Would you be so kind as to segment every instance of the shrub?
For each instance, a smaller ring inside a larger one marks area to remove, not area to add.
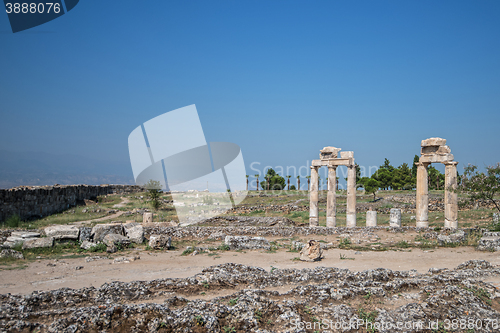
[[[5,221],[6,226],[10,228],[18,228],[21,223],[22,222],[20,218],[17,214],[14,214]]]

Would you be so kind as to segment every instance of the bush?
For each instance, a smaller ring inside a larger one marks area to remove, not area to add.
[[[290,188],[290,190],[296,190],[296,189],[295,185],[291,185]]]
[[[92,247],[88,250],[91,252],[106,252],[107,248],[106,244],[102,243],[100,243],[95,246]]]
[[[18,228],[21,223],[22,222],[20,218],[17,214],[15,214],[8,218],[5,222],[6,226],[10,228]]]

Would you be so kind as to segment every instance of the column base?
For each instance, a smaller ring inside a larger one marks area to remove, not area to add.
[[[346,216],[346,227],[356,227],[356,214],[350,213],[349,215],[349,212]]]
[[[327,217],[326,220],[326,227],[336,227],[336,218],[334,217]]]
[[[458,227],[458,221],[453,221],[447,220],[445,219],[444,227],[447,228],[453,229],[457,229]]]
[[[316,217],[310,217],[309,220],[309,226],[312,227],[319,226],[319,219]]]
[[[429,226],[429,222],[427,221],[417,221],[416,223],[416,227],[419,228],[428,228]]]

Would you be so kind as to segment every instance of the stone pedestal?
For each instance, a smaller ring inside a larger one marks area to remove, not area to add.
[[[445,163],[445,192],[444,196],[445,214],[445,228],[458,228],[458,197],[455,191],[457,187],[457,171],[456,166],[459,162],[453,162],[449,163]]]
[[[390,211],[390,226],[393,227],[401,227],[401,209],[396,208],[392,208]]]
[[[327,201],[326,224],[327,227],[336,227],[336,195],[335,191],[336,183],[336,166],[329,166],[328,169],[328,186]]]
[[[376,227],[377,225],[377,211],[367,211],[366,214],[366,227]]]
[[[319,208],[318,204],[319,198],[319,193],[318,189],[319,189],[318,167],[312,165],[311,170],[311,176],[310,181],[311,179],[310,190],[310,217],[309,219],[310,227],[319,225]]]
[[[153,213],[149,213],[147,212],[143,214],[143,223],[152,223],[153,221]]]
[[[429,163],[416,163],[417,167],[417,176],[416,207],[416,227],[428,227],[429,224],[428,219],[428,177],[427,168]]]
[[[499,213],[493,213],[493,223],[499,223],[500,221],[500,217]]]
[[[347,198],[346,221],[346,227],[356,227],[356,169],[355,165],[349,165],[348,168],[347,191]]]

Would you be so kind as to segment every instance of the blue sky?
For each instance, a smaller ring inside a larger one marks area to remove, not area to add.
[[[482,166],[499,162],[500,82],[500,1],[188,1],[82,1],[70,13],[36,28],[12,34],[6,14],[0,14],[0,150],[60,154],[68,153],[125,166],[120,172],[132,175],[128,154],[127,137],[140,124],[162,113],[196,103],[207,141],[230,141],[241,146],[248,174],[256,174],[250,167],[251,162],[259,162],[261,166],[301,166],[318,157],[320,148],[330,145],[353,151],[358,164],[366,166],[381,165],[386,157],[395,165],[411,162],[420,149],[420,140],[435,136],[446,138],[460,167],[470,162]]]

